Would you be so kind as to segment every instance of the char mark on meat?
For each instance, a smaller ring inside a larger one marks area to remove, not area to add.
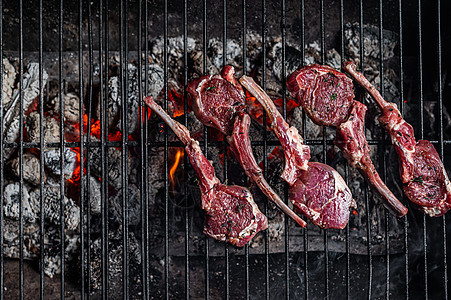
[[[145,97],[145,103],[166,122],[185,146],[186,152],[199,180],[199,186],[202,194],[201,198],[202,208],[206,213],[204,232],[207,235],[221,241],[226,241],[236,246],[241,247],[254,237],[258,232],[267,228],[267,219],[265,215],[261,213],[252,196],[248,189],[238,186],[229,186],[222,184],[216,176],[212,165],[203,154],[197,141],[191,138],[190,134],[187,128],[171,118],[159,105],[155,103],[151,97]]]
[[[187,87],[188,92],[192,98],[193,110],[196,116],[204,125],[212,127],[220,131],[227,136],[227,140],[230,145],[232,151],[244,170],[247,176],[254,181],[268,198],[272,201],[286,214],[298,223],[302,228],[306,226],[305,221],[290,209],[270,186],[264,177],[261,169],[255,160],[250,143],[249,136],[250,117],[245,112],[245,98],[242,86],[239,83],[234,76],[234,68],[231,66],[225,66],[221,75],[214,75],[204,76],[189,83]]]
[[[310,155],[309,148],[303,142],[303,140],[296,128],[289,126],[277,110],[274,104],[267,94],[256,84],[252,78],[244,76],[239,80],[242,84],[262,105],[266,111],[270,120],[272,129],[275,133],[283,147],[285,155],[285,168],[281,177],[290,185],[290,201],[305,215],[316,225],[324,229],[331,228],[341,229],[345,227],[349,219],[350,208],[356,206],[351,193],[340,174],[334,169],[327,165],[315,162],[308,162]]]
[[[440,216],[446,213],[451,207],[451,185],[442,162],[434,146],[427,140],[415,141],[414,132],[412,126],[403,119],[396,105],[385,101],[375,87],[365,78],[363,74],[357,71],[354,62],[348,62],[344,64],[344,69],[360,84],[365,88],[381,108],[382,114],[378,118],[379,122],[389,134],[393,145],[401,160],[400,169],[400,173],[404,192],[409,199],[421,210],[431,216]]]
[[[366,106],[354,99],[353,84],[351,79],[344,74],[329,67],[315,64],[310,66],[305,66],[291,74],[287,80],[287,87],[309,116],[318,125],[336,127],[337,131],[335,143],[341,150],[350,165],[358,169],[364,176],[368,182],[384,201],[384,205],[394,214],[400,217],[407,213],[407,209],[387,187],[378,174],[370,158],[370,150],[364,132],[364,125]]]

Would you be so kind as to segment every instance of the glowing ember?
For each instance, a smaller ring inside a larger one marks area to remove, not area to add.
[[[174,187],[175,186],[174,175],[182,157],[184,156],[184,152],[182,147],[181,149],[178,149],[176,154],[175,156],[174,163],[170,170],[169,175],[172,187]]]

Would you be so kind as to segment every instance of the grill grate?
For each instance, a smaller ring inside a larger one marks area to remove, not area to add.
[[[131,289],[129,212],[131,209],[127,193],[121,192],[122,295],[111,295],[107,271],[109,270],[109,198],[110,196],[108,180],[101,180],[101,288],[99,292],[104,300],[119,297],[124,299],[164,297],[175,297],[171,288],[171,203],[170,203],[169,150],[182,144],[170,141],[168,127],[164,125],[164,141],[154,141],[150,135],[149,120],[145,118],[145,106],[139,102],[139,141],[128,138],[128,86],[130,81],[127,63],[132,56],[130,49],[136,46],[138,59],[138,95],[141,100],[148,90],[148,62],[151,31],[147,25],[151,22],[152,10],[162,6],[164,109],[167,110],[169,105],[169,50],[168,39],[171,26],[176,24],[169,8],[170,1],[164,0],[161,4],[142,0],[104,0],[97,2],[79,0],[78,7],[78,38],[76,48],[79,71],[77,75],[80,87],[88,86],[86,95],[80,88],[79,107],[86,106],[88,120],[95,114],[94,99],[96,79],[99,81],[100,140],[91,139],[91,125],[76,143],[64,140],[64,118],[59,119],[59,143],[49,143],[44,140],[44,122],[45,110],[42,104],[39,109],[40,142],[27,142],[24,135],[23,77],[19,76],[20,126],[18,141],[13,143],[0,142],[0,194],[5,194],[6,172],[4,149],[17,148],[19,160],[19,288],[14,295],[24,300],[33,296],[25,294],[24,209],[24,151],[57,146],[62,155],[67,148],[79,147],[80,163],[80,278],[76,298],[91,298],[92,271],[90,178],[84,174],[91,174],[90,153],[99,148],[101,158],[101,179],[107,178],[111,163],[108,149],[121,148],[121,187],[126,192],[131,184],[126,174],[131,173],[127,162],[129,150],[137,151],[141,157],[139,164],[139,196],[141,222],[139,228],[141,261],[139,266],[140,277],[140,295]],[[224,246],[224,269],[221,272],[224,278],[223,298],[234,298],[237,293],[233,288],[239,279],[243,279],[244,291],[239,295],[247,299],[258,297],[252,294],[258,289],[258,296],[267,300],[282,296],[288,298],[318,299],[318,293],[328,299],[336,297],[333,283],[339,273],[333,264],[336,254],[329,249],[330,231],[322,230],[324,247],[322,252],[324,291],[312,291],[313,272],[310,269],[315,255],[309,252],[309,230],[302,229],[302,236],[290,236],[288,219],[284,220],[283,295],[273,293],[271,286],[275,278],[269,231],[263,232],[264,250],[262,255],[251,254],[248,244],[237,255],[227,243]],[[263,61],[268,57],[268,19],[280,20],[282,78],[286,78],[287,36],[291,34],[286,14],[298,13],[300,28],[301,57],[306,59],[306,10],[304,0],[296,4],[261,0],[261,14],[248,9],[253,3],[222,0],[222,64],[227,64],[228,15],[235,14],[239,8],[242,18],[241,28],[243,74],[250,71],[245,61],[248,55],[246,47],[249,17],[258,18],[261,23],[262,52]],[[404,31],[417,30],[418,48],[417,55],[419,106],[416,109],[419,118],[418,134],[421,139],[425,137],[424,3],[417,1],[416,24],[405,24],[403,8],[406,4],[399,0],[397,2],[377,0],[379,51],[383,53],[385,11],[397,10],[399,86],[400,98],[406,97],[404,80],[411,63],[405,60]],[[152,167],[149,163],[150,148],[164,148],[164,198],[161,219],[164,228],[161,284],[152,279],[152,263],[158,259],[150,254],[150,241],[153,237],[148,208],[150,205],[149,171]],[[427,237],[438,222],[422,215],[422,287],[425,293],[420,298],[432,297],[432,288],[440,289],[448,300],[447,221],[444,215],[440,221],[441,283],[431,282],[431,251],[437,251],[437,244],[432,244]],[[411,291],[411,258],[418,245],[410,244],[409,218],[405,217],[400,221],[403,227],[403,283],[397,282],[390,271],[393,261],[390,253],[390,221],[394,217],[384,212],[385,254],[382,256],[385,266],[384,298],[389,299],[394,288],[403,287],[403,298],[418,298]],[[112,30],[118,33],[122,136],[120,142],[109,139],[108,89]],[[438,136],[431,140],[447,167],[449,162],[445,160],[445,146],[451,144],[451,140],[445,139],[441,1],[435,2]],[[191,284],[196,265],[190,242],[193,210],[184,209],[183,230],[184,270],[180,280],[184,281],[184,291],[177,291],[176,295],[189,299],[192,293],[200,294],[199,287]],[[376,264],[381,260],[373,252],[370,201],[371,195],[367,185],[364,186],[364,205],[366,206],[366,227],[367,250],[366,260],[367,281],[365,292],[368,298],[375,296]],[[72,266],[65,262],[65,189],[66,189],[64,172],[59,175],[60,225],[59,228],[61,258],[60,297],[65,298]],[[60,116],[64,115],[65,0],[58,1],[58,44],[57,74]],[[183,84],[186,86],[189,79],[188,35],[192,20],[190,20],[194,8],[188,0],[178,1],[183,23]],[[204,273],[204,298],[214,298],[211,287],[217,284],[214,273],[216,258],[213,261],[208,237],[203,237],[202,271]],[[345,265],[342,271],[345,277],[345,299],[353,298],[352,246],[349,226],[345,228]],[[42,91],[44,87],[44,35],[46,35],[43,0],[39,0],[38,26],[39,85]],[[208,73],[209,1],[203,0],[200,6],[204,74]],[[332,5],[326,0],[318,0],[321,63],[326,63],[327,42],[326,13],[325,5]],[[24,74],[24,0],[18,0],[18,73]],[[385,150],[390,147],[390,141],[384,133],[382,139],[368,138],[368,143],[382,148],[378,158],[381,161],[380,176],[385,180],[389,161]],[[44,249],[44,151],[40,151],[40,247]],[[370,12],[363,0],[354,1],[358,5],[358,22],[360,24],[360,68],[364,72],[364,20]],[[263,148],[263,172],[268,173],[268,148],[280,144],[270,139],[265,125],[262,130],[263,140],[252,140],[252,146]],[[332,4],[339,6],[339,52],[343,60],[345,56],[345,0]],[[327,151],[334,142],[327,138],[326,128],[322,130],[322,139],[306,139],[307,144],[322,150],[323,162],[326,163]],[[7,299],[11,292],[4,289],[7,274],[4,247],[0,247],[0,299]],[[44,251],[39,252],[39,294],[41,299],[47,298]],[[213,148],[223,148],[227,154],[226,142],[209,141],[207,128],[203,128],[204,140],[200,143],[207,158]],[[263,275],[258,287],[253,286],[254,259],[263,262]],[[302,257],[302,275],[293,274],[293,254]],[[294,238],[303,239],[303,251],[297,254],[289,251]],[[379,69],[382,79],[379,87],[383,96],[386,88],[383,78],[385,69],[383,55],[380,55]],[[0,136],[4,137],[4,123],[3,93],[0,93]],[[189,127],[187,94],[184,92],[183,123]],[[283,100],[283,116],[287,116],[286,84],[283,80],[281,94]],[[131,11],[137,11],[137,32],[130,32]],[[0,56],[4,55],[4,24],[0,22]],[[265,63],[262,68],[262,89],[266,89],[269,74]],[[237,256],[243,257],[242,274],[235,274]],[[190,167],[186,153],[183,158],[184,178],[188,178],[188,169]],[[5,204],[0,200],[0,224],[3,229]],[[183,202],[189,208],[188,186],[184,185]],[[224,177],[226,181],[229,175],[227,155],[224,156]],[[7,1],[0,1],[0,21],[7,13],[4,6]],[[344,179],[349,184],[349,169],[343,161]],[[82,112],[79,115],[80,132],[85,132]],[[118,19],[110,17],[113,9],[118,7]],[[302,286],[294,286],[291,281],[297,276]],[[137,46],[130,45],[131,36],[136,35]],[[407,110],[402,100],[399,103],[401,114]],[[303,131],[306,132],[306,116],[302,116]],[[283,188],[285,200],[288,201],[288,187]],[[263,210],[266,215],[270,208],[266,203]],[[4,236],[0,235],[0,244],[5,245]],[[62,171],[65,163],[61,158],[59,164]],[[43,93],[39,95],[39,102],[44,103]],[[263,113],[263,124],[266,124],[266,113]],[[3,74],[3,64],[0,64],[0,73]],[[3,88],[3,77],[0,77],[0,84]]]

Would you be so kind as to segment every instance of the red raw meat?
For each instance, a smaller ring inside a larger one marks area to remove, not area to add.
[[[437,217],[446,213],[451,207],[451,184],[445,170],[442,162],[434,146],[427,140],[415,141],[414,132],[412,126],[403,119],[396,105],[385,101],[373,85],[366,79],[362,73],[357,72],[355,64],[351,62],[344,63],[344,68],[359,83],[368,91],[382,110],[382,114],[378,119],[380,123],[390,135],[392,143],[401,160],[400,169],[400,173],[404,192],[409,199],[428,215]]]
[[[271,124],[271,128],[278,138],[284,150],[285,156],[285,167],[281,176],[290,186],[290,201],[299,209],[316,225],[324,229],[331,228],[341,229],[345,227],[348,222],[349,218],[350,207],[356,207],[351,193],[340,174],[330,166],[315,162],[309,162],[310,156],[309,147],[304,144],[302,138],[299,134],[297,129],[289,126],[276,108],[274,104],[267,94],[257,85],[251,77],[243,76],[240,80],[241,84],[260,102],[266,111]]]
[[[238,186],[229,186],[222,184],[216,176],[212,165],[203,154],[197,141],[191,138],[190,134],[187,128],[171,118],[159,105],[155,103],[151,97],[146,97],[145,101],[148,106],[163,119],[179,138],[185,146],[186,152],[199,180],[199,185],[201,192],[202,209],[206,210],[206,215],[204,233],[209,236],[221,241],[226,241],[236,246],[241,247],[254,237],[258,232],[267,228],[267,219],[265,215],[261,213],[252,196],[248,189]]]
[[[225,66],[221,75],[212,75],[204,76],[189,83],[186,89],[192,98],[193,110],[196,116],[203,124],[217,129],[227,136],[227,140],[233,153],[243,168],[247,176],[253,180],[271,201],[272,201],[286,214],[303,227],[306,227],[306,222],[292,211],[280,198],[267,182],[263,176],[263,172],[256,162],[252,152],[249,136],[250,117],[245,112],[245,98],[243,90],[241,86],[234,76],[234,68],[231,66]]]
[[[349,164],[357,169],[363,174],[367,181],[382,198],[386,207],[394,214],[400,217],[407,213],[407,208],[397,199],[380,178],[370,158],[370,150],[364,132],[364,125],[366,106],[354,99],[353,86],[352,80],[342,73],[337,71],[330,67],[315,64],[303,67],[290,75],[287,81],[287,88],[300,103],[308,115],[316,124],[337,127],[337,132],[335,143],[342,151]]]

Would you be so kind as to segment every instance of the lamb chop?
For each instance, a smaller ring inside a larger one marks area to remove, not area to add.
[[[315,64],[303,67],[290,75],[287,81],[287,88],[300,103],[309,117],[317,124],[336,127],[337,132],[335,143],[341,150],[350,165],[360,171],[370,185],[382,198],[386,207],[394,214],[399,217],[403,216],[407,213],[407,209],[387,187],[378,174],[370,158],[370,150],[364,132],[364,123],[367,107],[354,99],[353,84],[351,79],[330,67]]]
[[[145,103],[166,122],[185,146],[186,152],[199,180],[199,187],[202,195],[201,198],[202,208],[206,213],[204,232],[206,235],[221,241],[226,241],[238,247],[242,247],[260,231],[268,227],[266,215],[261,213],[252,196],[249,190],[240,186],[229,186],[222,184],[216,176],[212,165],[203,154],[197,141],[191,138],[190,134],[187,128],[171,118],[151,97],[145,97]]]
[[[258,165],[253,155],[249,138],[250,117],[245,112],[245,98],[243,90],[241,86],[234,76],[234,68],[231,66],[225,66],[221,75],[213,75],[203,76],[189,83],[187,87],[187,91],[192,97],[192,104],[193,110],[196,116],[204,125],[212,127],[218,130],[227,136],[227,140],[233,153],[243,168],[247,176],[254,181],[268,198],[272,201],[286,214],[298,223],[301,227],[306,227],[306,222],[292,211],[280,198],[267,182],[263,176],[262,170]]]
[[[290,186],[290,201],[315,224],[323,229],[332,228],[341,229],[345,227],[349,219],[349,213],[350,207],[355,207],[355,203],[353,199],[350,191],[343,179],[337,171],[331,167],[327,165],[315,162],[309,162],[310,156],[310,152],[309,147],[305,145],[296,128],[290,127],[279,112],[270,98],[254,81],[251,77],[243,76],[240,80],[241,84],[260,102],[267,113],[272,129],[278,138],[284,150],[285,158],[285,168],[281,176]]]
[[[343,67],[352,77],[366,89],[380,107],[382,111],[382,115],[378,117],[380,123],[390,135],[392,143],[401,160],[400,173],[403,184],[403,189],[406,196],[422,210],[429,215],[437,217],[446,213],[451,207],[451,185],[441,160],[434,146],[428,140],[415,140],[414,133],[412,126],[403,119],[396,105],[385,101],[373,85],[365,78],[363,74],[357,71],[354,62],[346,62]]]

